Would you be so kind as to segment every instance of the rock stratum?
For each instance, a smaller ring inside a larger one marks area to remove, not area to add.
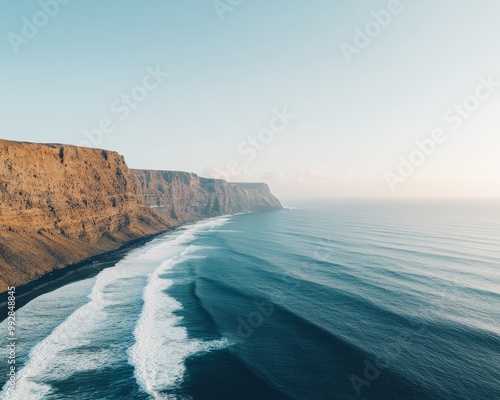
[[[230,183],[222,180],[203,178],[191,173],[170,171],[130,170],[122,156],[112,151],[57,144],[38,144],[0,140],[0,292],[5,292],[8,286],[18,286],[34,280],[56,269],[80,262],[90,257],[115,250],[136,239],[147,237],[170,229],[184,222],[220,215],[282,208],[280,202],[271,193],[267,185],[262,183]]]
[[[219,179],[202,178],[193,173],[172,171],[131,170],[137,191],[146,203],[167,221],[174,223],[178,221],[185,222],[213,216],[283,208],[278,199],[272,195],[267,184],[261,183],[232,183]]]

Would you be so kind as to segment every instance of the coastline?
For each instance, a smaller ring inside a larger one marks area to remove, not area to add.
[[[180,224],[169,229],[164,230],[154,234],[135,239],[125,243],[117,249],[90,257],[79,262],[55,270],[40,277],[35,280],[16,288],[16,310],[17,310],[39,296],[57,289],[68,284],[93,277],[103,270],[113,266],[122,259],[130,251],[141,246],[159,236],[166,233],[175,231],[184,224]],[[7,317],[7,304],[8,292],[0,293],[0,322],[4,321]]]
[[[143,245],[161,235],[181,229],[185,225],[216,217],[215,216],[196,219],[189,219],[162,231],[126,242],[122,246],[117,249],[90,257],[74,264],[68,265],[62,268],[56,269],[26,284],[16,287],[16,311],[28,303],[41,295],[55,290],[68,284],[93,277],[106,268],[113,267],[118,262],[130,251]],[[2,322],[7,318],[8,312],[8,291],[0,293],[0,322]],[[228,215],[230,216],[275,211],[279,210],[266,210],[264,211],[251,211],[242,213],[224,214],[218,216]]]

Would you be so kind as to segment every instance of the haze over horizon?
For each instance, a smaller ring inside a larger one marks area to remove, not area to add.
[[[4,110],[0,138],[36,142],[57,142],[115,150],[124,155],[130,168],[183,170],[234,181],[265,181],[280,199],[334,197],[500,197],[500,54],[494,50],[500,41],[500,26],[497,19],[500,3],[489,0],[477,3],[446,0],[436,3],[405,0],[344,2],[283,0],[242,2],[196,0],[188,3],[153,0],[146,5],[132,1],[31,1],[4,3],[0,17],[3,38],[0,42],[2,92],[0,107]]]

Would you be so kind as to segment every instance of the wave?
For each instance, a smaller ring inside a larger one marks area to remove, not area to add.
[[[32,400],[43,399],[54,392],[54,388],[51,384],[67,379],[77,373],[99,370],[127,361],[127,355],[122,342],[110,345],[101,343],[98,338],[113,336],[119,337],[124,334],[123,320],[132,319],[126,323],[135,325],[136,315],[117,315],[116,310],[127,306],[131,307],[140,300],[144,283],[147,275],[166,259],[170,259],[195,238],[195,232],[200,229],[216,227],[227,221],[228,216],[215,219],[206,220],[184,230],[177,235],[171,233],[155,239],[145,246],[130,253],[113,267],[103,270],[95,277],[95,281],[88,298],[88,302],[74,311],[47,336],[32,348],[23,367],[18,372],[15,394],[9,394],[6,383],[0,393],[0,400]],[[216,343],[198,344],[200,350],[226,346],[226,342]],[[117,347],[124,352],[124,361],[117,356]],[[59,291],[60,301],[68,301],[63,291]]]
[[[203,248],[190,244],[198,231],[219,227],[227,222],[229,218],[221,217],[196,224],[178,237],[177,241],[188,245],[181,253],[165,261],[149,276],[147,285],[143,293],[143,308],[134,332],[135,343],[129,350],[129,362],[134,368],[134,373],[137,382],[143,390],[155,399],[170,399],[177,398],[168,393],[178,387],[181,383],[186,370],[185,361],[190,356],[224,348],[230,345],[229,340],[224,338],[216,340],[206,341],[197,340],[188,338],[187,329],[179,325],[182,318],[174,313],[183,308],[181,304],[164,292],[172,285],[173,281],[165,278],[165,274],[176,265],[188,259],[198,257],[194,253]]]
[[[52,386],[46,382],[65,379],[74,373],[99,369],[111,364],[113,360],[113,350],[107,349],[96,350],[87,353],[85,358],[79,351],[69,351],[83,348],[91,344],[90,338],[94,336],[93,331],[97,325],[106,322],[106,314],[103,309],[104,302],[97,292],[103,286],[108,274],[98,276],[91,297],[95,298],[77,310],[32,349],[27,364],[18,372],[16,390],[12,395],[8,394],[6,385],[0,395],[0,399],[24,400],[28,399],[32,400],[43,399],[52,392]]]
[[[130,290],[111,290],[113,286],[119,284],[123,285],[135,277],[143,275],[159,255],[165,253],[166,248],[165,243],[159,243],[157,239],[144,249],[134,251],[113,267],[102,271],[96,276],[94,284],[88,297],[89,301],[71,314],[46,337],[32,348],[29,354],[27,362],[17,375],[17,383],[14,395],[8,395],[5,385],[0,395],[0,399],[24,400],[28,399],[33,400],[42,399],[52,392],[53,388],[48,382],[56,382],[67,378],[75,373],[99,369],[112,365],[116,360],[115,350],[105,347],[88,349],[97,336],[100,328],[106,330],[112,320],[109,314],[110,309],[119,304],[129,304],[132,300]],[[67,301],[66,295],[63,290],[59,290],[59,302]]]

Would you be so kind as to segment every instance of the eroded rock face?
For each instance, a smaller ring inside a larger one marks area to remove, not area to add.
[[[272,195],[267,185],[263,183],[230,183],[223,180],[204,178],[192,173],[172,171],[138,170],[130,170],[135,180],[138,194],[159,214],[172,223],[180,223],[206,217],[254,211],[262,211],[282,208],[278,199]]]
[[[20,286],[56,269],[79,262],[89,257],[117,249],[129,241],[158,233],[185,222],[219,215],[281,208],[281,204],[271,193],[266,184],[233,184],[222,180],[201,178],[193,173],[164,171],[129,170],[122,156],[115,152],[67,145],[26,143],[0,140],[0,292],[4,292],[8,286]]]
[[[0,292],[4,291],[7,285],[19,285],[32,280],[54,269],[78,262],[88,257],[118,248],[125,242],[168,229],[169,225],[149,208],[137,194],[130,172],[122,156],[115,152],[64,145],[51,145],[15,142],[0,140]]]

